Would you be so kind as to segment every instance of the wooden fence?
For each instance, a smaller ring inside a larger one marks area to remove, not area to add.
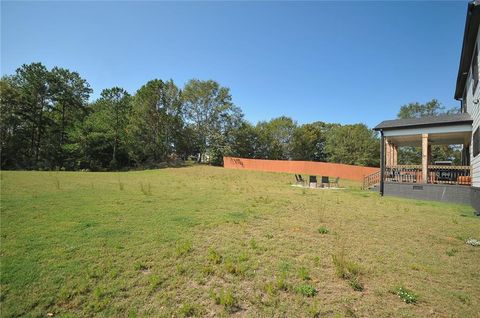
[[[338,177],[351,180],[362,181],[365,176],[379,171],[379,168],[341,164],[320,162],[304,161],[270,160],[238,158],[234,157],[224,157],[223,159],[225,168],[232,169],[239,169],[259,171],[280,172],[311,175],[322,176]]]

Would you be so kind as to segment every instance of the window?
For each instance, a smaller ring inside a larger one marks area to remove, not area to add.
[[[480,127],[478,127],[475,131],[473,135],[472,146],[473,144],[473,157],[476,157],[480,152]]]
[[[479,75],[478,56],[478,46],[475,47],[475,49],[472,64],[472,69],[473,87],[473,93],[475,93],[478,85],[479,79]]]

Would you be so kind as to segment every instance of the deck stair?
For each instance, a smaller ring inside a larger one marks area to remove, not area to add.
[[[366,190],[375,189],[380,183],[380,170],[378,171],[373,173],[365,176],[363,180],[362,189]]]

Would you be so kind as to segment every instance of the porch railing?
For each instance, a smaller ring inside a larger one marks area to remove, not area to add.
[[[422,180],[422,165],[397,165],[395,166],[385,166],[385,181],[399,182],[420,183]]]
[[[428,165],[428,183],[443,184],[450,184],[471,185],[471,166],[450,166]]]
[[[365,190],[370,188],[380,183],[380,170],[377,171],[371,174],[365,176],[364,175],[362,188]]]
[[[450,166],[428,165],[427,182],[434,184],[448,184],[471,185],[471,166]],[[385,181],[398,182],[418,183],[422,183],[422,165],[397,165],[395,166],[385,166]]]

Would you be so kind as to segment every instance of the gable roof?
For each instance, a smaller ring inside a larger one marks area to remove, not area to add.
[[[479,0],[469,2],[468,6],[465,26],[462,49],[459,68],[457,78],[455,93],[454,98],[458,100],[462,98],[471,64],[471,62],[475,47],[480,21],[480,4]]]
[[[382,130],[394,129],[409,128],[417,127],[436,126],[440,126],[462,124],[472,124],[473,121],[471,117],[468,113],[460,113],[456,114],[452,114],[435,116],[415,118],[388,120],[383,121],[373,129],[377,131]]]

